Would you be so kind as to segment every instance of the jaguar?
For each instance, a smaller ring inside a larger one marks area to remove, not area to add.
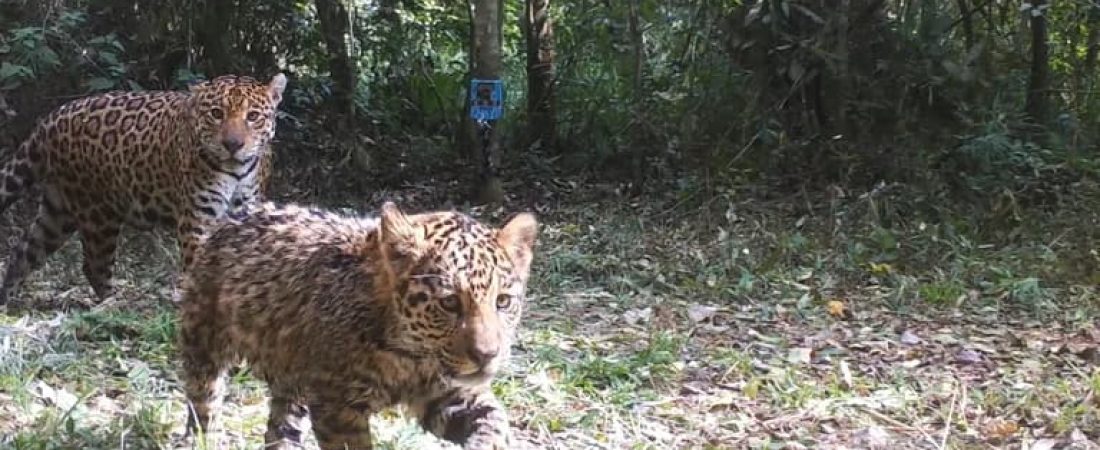
[[[276,115],[287,81],[283,74],[276,74],[267,84],[248,76],[226,75],[192,85],[187,90],[115,91],[80,98],[61,105],[39,120],[30,134],[0,166],[0,214],[33,186],[38,185],[37,213],[7,260],[6,272],[0,286],[0,306],[20,290],[21,283],[78,232],[82,248],[82,272],[100,303],[114,294],[112,273],[119,236],[123,225],[145,230],[162,227],[175,233],[183,266],[188,265],[208,226],[235,208],[263,200],[272,169],[271,142],[275,135]]]
[[[204,435],[223,400],[227,371],[243,363],[269,387],[270,401],[264,448],[290,449],[301,444],[304,421],[309,418],[321,450],[372,449],[369,420],[377,412],[400,405],[427,431],[469,449],[511,449],[507,411],[491,390],[491,382],[506,362],[523,313],[538,224],[532,213],[518,213],[500,228],[492,228],[460,212],[440,211],[406,214],[388,201],[377,216],[351,216],[299,205],[264,203],[244,217],[229,219],[215,228],[181,277],[180,328],[181,378],[188,403],[188,436]]]

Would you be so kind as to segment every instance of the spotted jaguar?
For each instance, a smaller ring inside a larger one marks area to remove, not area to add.
[[[429,212],[407,215],[388,201],[377,217],[347,216],[303,206],[264,204],[247,215],[225,221],[215,229],[181,277],[180,326],[181,377],[190,407],[187,426],[192,437],[207,429],[222,400],[227,369],[247,361],[253,374],[268,384],[271,397],[265,440],[268,448],[292,449],[301,443],[304,418],[309,417],[322,450],[372,448],[369,420],[376,412],[402,404],[425,430],[468,449],[500,449],[511,448],[507,411],[491,391],[490,382],[506,362],[522,315],[538,225],[533,215],[521,212],[497,230],[459,212]]]
[[[161,226],[175,233],[184,265],[189,264],[208,224],[221,218],[231,208],[262,200],[272,168],[271,142],[275,134],[276,114],[286,86],[286,76],[277,73],[267,84],[246,76],[224,75],[178,91],[114,91],[67,102],[40,119],[28,138],[0,165],[0,214],[37,183],[42,189],[37,199],[37,214],[8,258],[0,293],[1,306],[18,291],[25,278],[38,268],[74,234],[79,233],[83,254],[82,272],[100,302],[113,295],[112,273],[119,234],[124,225],[146,230]]]

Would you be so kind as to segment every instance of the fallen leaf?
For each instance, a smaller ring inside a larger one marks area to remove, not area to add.
[[[854,386],[853,377],[849,367],[846,361],[842,360],[839,362],[839,366],[844,384],[849,390]]]
[[[827,302],[826,307],[829,314],[835,317],[843,317],[845,312],[845,305],[842,301],[838,300],[831,300]]]
[[[1073,354],[1087,361],[1094,362],[1100,361],[1100,355],[1096,344],[1090,338],[1076,338],[1065,344],[1064,348]]]
[[[893,271],[893,269],[891,265],[887,263],[877,263],[871,262],[869,264],[869,268],[872,273],[879,275],[887,274]]]
[[[961,349],[956,355],[956,361],[960,363],[967,364],[974,364],[978,363],[982,361],[982,357],[980,353],[976,351],[969,349]]]
[[[1084,335],[1085,334],[1094,341],[1100,342],[1100,327],[1095,326],[1083,331]]]
[[[40,398],[53,405],[63,411],[67,411],[73,408],[79,402],[79,398],[75,395],[69,392],[63,388],[55,389],[46,383],[39,380],[34,383],[31,390]]]
[[[956,337],[951,334],[944,333],[940,333],[933,336],[932,339],[933,341],[941,344],[948,345],[956,344],[960,341]]]
[[[714,316],[718,309],[717,307],[706,305],[693,304],[688,306],[687,313],[689,319],[696,323],[704,321]]]
[[[1090,347],[1078,353],[1077,354],[1078,358],[1089,362],[1093,364],[1100,362],[1100,350],[1095,347]]]
[[[628,310],[623,313],[623,319],[630,325],[636,325],[640,323],[648,322],[653,313],[652,308],[647,307],[643,309],[634,309]]]
[[[878,426],[872,426],[858,431],[854,436],[859,448],[880,449],[891,448],[891,434],[883,428]]]
[[[811,361],[812,349],[803,347],[790,348],[788,354],[788,362],[795,364],[809,364]]]
[[[1001,328],[997,328],[983,327],[975,330],[979,333],[989,336],[1003,336],[1009,334],[1009,330]]]
[[[1059,444],[1059,440],[1055,439],[1045,438],[1036,441],[1029,447],[1027,447],[1027,450],[1052,450],[1055,446]]]
[[[990,355],[998,353],[994,348],[988,345],[980,343],[973,342],[968,345],[973,349]]]
[[[900,337],[900,343],[907,345],[916,345],[921,343],[921,339],[915,334],[909,330],[904,330]]]
[[[1014,435],[1019,431],[1018,422],[999,419],[994,419],[985,425],[981,430],[987,439],[1005,439]]]

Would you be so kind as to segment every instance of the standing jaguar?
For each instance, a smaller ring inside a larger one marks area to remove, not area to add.
[[[223,217],[229,209],[262,199],[271,169],[271,141],[275,135],[276,113],[286,85],[286,76],[277,74],[266,84],[248,76],[226,75],[193,85],[188,90],[172,91],[109,92],[67,102],[40,119],[29,136],[0,167],[0,214],[36,182],[42,189],[36,217],[7,261],[6,273],[0,286],[0,306],[18,291],[23,281],[78,231],[83,249],[83,273],[100,302],[113,295],[112,268],[121,227],[125,225],[144,230],[162,227],[175,231],[184,267],[191,262],[193,252],[203,238],[207,224]]]

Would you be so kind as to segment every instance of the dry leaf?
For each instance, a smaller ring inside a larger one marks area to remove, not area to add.
[[[869,267],[870,271],[874,274],[879,275],[887,274],[893,271],[893,267],[887,263],[873,263],[869,263]]]
[[[921,339],[915,334],[909,330],[904,330],[900,337],[900,343],[907,345],[916,345],[920,343]]]
[[[1004,439],[1012,436],[1019,431],[1019,425],[1014,421],[1010,421],[998,419],[994,419],[985,425],[981,430],[987,439]]]
[[[643,309],[632,309],[628,310],[623,313],[623,319],[630,325],[636,325],[640,323],[648,322],[653,313],[652,308],[647,307]]]
[[[989,345],[976,342],[973,342],[968,345],[973,349],[989,355],[995,355],[998,353],[993,347]]]
[[[891,448],[891,438],[890,433],[883,428],[878,426],[873,426],[857,431],[854,437],[860,448],[877,449]]]
[[[718,308],[713,306],[693,304],[688,306],[687,313],[689,319],[696,323],[704,321],[714,316],[714,315],[718,310]]]
[[[959,341],[954,335],[946,333],[940,333],[931,337],[933,341],[941,344],[948,345],[957,344]]]
[[[63,388],[57,389],[42,381],[38,380],[33,383],[32,387],[32,391],[37,396],[48,403],[53,405],[63,411],[68,411],[78,404],[80,398]]]
[[[1084,434],[1079,428],[1074,428],[1070,434],[1070,440],[1075,443],[1089,442],[1089,437]]]
[[[978,363],[982,361],[982,357],[980,353],[976,351],[969,349],[962,349],[956,354],[956,358],[957,362],[965,364],[973,364]]]
[[[839,362],[839,366],[841,373],[843,382],[845,386],[850,389],[854,386],[853,377],[849,367],[846,361],[842,360]]]
[[[1045,438],[1037,441],[1027,448],[1029,450],[1052,450],[1055,446],[1059,444],[1059,440],[1055,439]]]
[[[829,314],[835,317],[843,317],[846,309],[845,305],[842,301],[838,300],[831,300],[827,302],[826,307]]]
[[[812,349],[803,347],[789,348],[788,358],[788,362],[795,364],[809,364],[811,361]]]

